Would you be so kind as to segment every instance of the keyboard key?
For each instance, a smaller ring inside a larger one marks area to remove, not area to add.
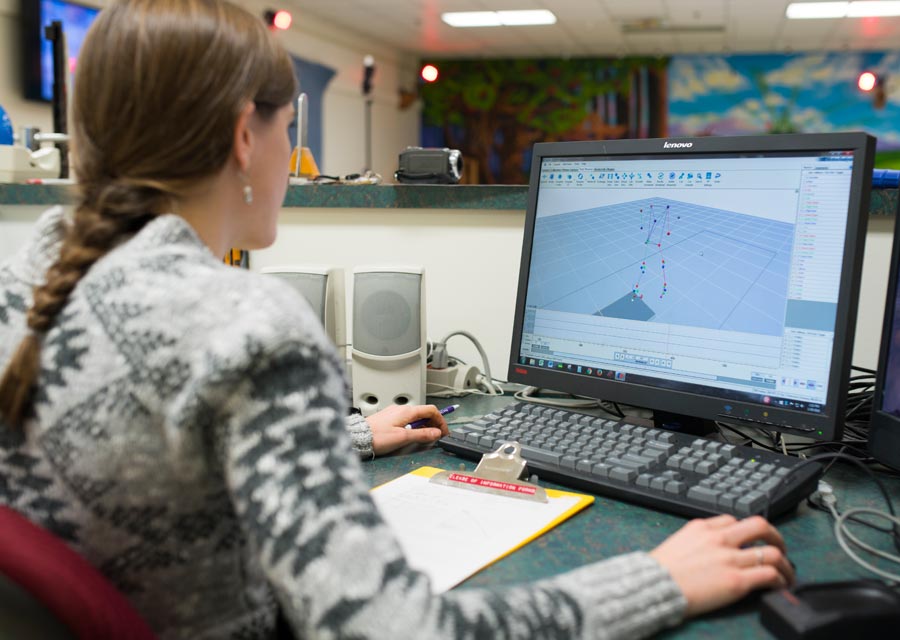
[[[521,454],[523,458],[537,462],[546,463],[558,466],[562,456],[558,453],[534,447],[522,445],[521,448]]]
[[[612,468],[609,474],[610,479],[619,480],[623,482],[632,482],[637,476],[637,470],[617,466]]]
[[[713,506],[717,505],[719,492],[715,489],[698,486],[693,486],[688,490],[687,495],[690,498],[709,505]]]
[[[595,463],[591,468],[591,473],[595,475],[600,477],[605,478],[609,476],[612,469],[612,466],[607,463],[603,462]]]
[[[735,509],[739,511],[742,515],[749,515],[757,512],[763,508],[767,497],[761,492],[755,491],[751,491],[737,499],[735,503]]]
[[[671,480],[666,483],[665,489],[666,493],[673,494],[677,495],[682,493],[686,490],[687,486],[684,482],[676,480]]]

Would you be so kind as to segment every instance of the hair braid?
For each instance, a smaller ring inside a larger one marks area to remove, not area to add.
[[[32,304],[27,313],[27,326],[31,330],[18,348],[0,380],[0,409],[5,420],[13,426],[21,425],[29,411],[39,368],[41,338],[51,327],[77,284],[91,266],[117,244],[133,234],[169,205],[170,198],[157,187],[145,184],[137,186],[130,181],[120,181],[96,188],[82,184],[82,204],[76,209],[73,223],[67,229],[57,259],[47,272],[45,283],[34,287]]]

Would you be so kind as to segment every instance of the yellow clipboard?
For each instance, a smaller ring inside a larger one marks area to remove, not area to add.
[[[448,590],[485,567],[510,554],[571,517],[595,501],[593,496],[539,487],[509,476],[517,468],[524,472],[524,461],[518,458],[518,443],[504,443],[498,450],[485,456],[474,473],[452,472],[432,467],[422,467],[373,489],[371,494],[382,515],[393,530],[411,566],[427,574],[436,593]],[[509,461],[505,460],[510,448],[514,449]]]

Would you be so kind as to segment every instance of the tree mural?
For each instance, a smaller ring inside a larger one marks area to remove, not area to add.
[[[422,86],[424,125],[441,127],[445,145],[461,150],[465,158],[478,160],[478,183],[527,183],[527,167],[533,142],[591,139],[607,139],[665,134],[665,76],[666,58],[624,58],[619,59],[574,59],[443,61],[438,63],[441,73],[439,81]]]

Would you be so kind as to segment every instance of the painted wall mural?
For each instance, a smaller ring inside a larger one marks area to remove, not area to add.
[[[470,60],[433,62],[441,69],[438,81],[421,87],[423,102],[422,144],[427,147],[451,147],[462,151],[465,166],[477,168],[470,182],[517,184],[527,183],[532,145],[538,141],[605,139],[632,137],[656,137],[665,134],[665,69],[667,60],[660,58],[622,58],[616,59]]]
[[[728,135],[801,132],[805,133],[862,130],[878,138],[876,166],[882,168],[900,168],[900,52],[843,52],[837,53],[742,55],[719,56],[691,55],[673,57],[668,68],[669,136]],[[866,70],[874,72],[882,82],[872,92],[862,92],[857,85],[858,75]]]

